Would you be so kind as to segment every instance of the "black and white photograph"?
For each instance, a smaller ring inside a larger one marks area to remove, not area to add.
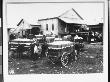
[[[108,9],[109,15],[109,28],[108,26],[109,30],[109,50],[110,48],[110,0],[109,1],[109,5]],[[110,53],[110,49],[108,53],[109,55]],[[108,61],[110,64],[110,60]],[[110,58],[110,56],[108,57]]]
[[[2,81],[2,56],[3,58],[2,53],[2,23],[1,25],[2,21],[2,1],[0,0],[0,81]]]
[[[0,19],[0,82],[2,79],[2,35],[1,22],[1,17]]]
[[[105,43],[104,41],[105,33],[105,28],[107,28],[105,24],[105,5],[104,1],[98,2],[27,2],[29,3],[23,2],[7,2],[5,7],[5,21],[6,27],[3,27],[6,33],[6,36],[4,40],[7,45],[6,50],[7,48],[7,65],[8,63],[7,73],[9,76],[14,75],[44,75],[44,74],[48,75],[52,74],[56,75],[75,74],[103,74],[104,72],[104,56],[108,54],[104,54],[104,47]]]

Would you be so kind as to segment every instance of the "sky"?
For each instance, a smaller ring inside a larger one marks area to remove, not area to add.
[[[40,19],[55,17],[59,16],[60,15],[66,11],[72,8],[75,9],[78,14],[85,20],[89,22],[98,21],[99,21],[100,18],[105,18],[103,17],[104,15],[104,7],[103,3],[31,3],[27,4],[8,4],[7,7],[7,23],[9,28],[16,28],[16,26],[18,23],[22,18],[26,20],[28,22],[32,24],[36,24],[37,20]]]

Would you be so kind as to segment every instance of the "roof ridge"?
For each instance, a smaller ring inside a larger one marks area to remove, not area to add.
[[[24,20],[23,17],[17,25],[17,26],[21,25],[19,24]]]
[[[83,20],[84,20],[76,11],[76,10],[72,8],[73,11]]]
[[[57,17],[60,17],[71,10],[72,10],[83,20],[84,20],[76,11],[74,8],[72,8],[66,11],[62,14],[59,16]]]
[[[66,10],[65,12],[58,16],[59,17],[60,17],[69,11],[70,10]]]
[[[45,18],[43,19],[38,19],[38,21],[43,20],[45,20],[55,18],[59,18],[71,10],[81,19],[84,20],[75,10],[75,9],[72,8],[65,11],[65,12],[60,15],[56,17]]]

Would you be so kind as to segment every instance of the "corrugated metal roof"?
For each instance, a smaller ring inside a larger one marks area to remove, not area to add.
[[[67,23],[71,23],[82,24],[86,24],[84,20],[73,19],[69,18],[64,18],[60,17],[58,18]]]
[[[73,8],[69,10],[60,15],[59,17],[63,17],[74,18],[82,20],[84,20]]]
[[[86,21],[86,24],[89,25],[96,25],[100,23],[96,21],[95,21]]]
[[[62,20],[67,23],[75,23],[75,21],[77,21],[76,23],[78,23],[78,24],[82,22],[78,22],[79,20],[83,20],[83,19],[72,7],[71,9],[66,11],[62,14],[54,17],[45,18],[43,19],[39,19],[38,21],[46,20],[56,18],[58,18]],[[77,19],[77,20],[74,20],[74,21],[70,19]],[[69,19],[65,19],[68,18],[69,18]]]

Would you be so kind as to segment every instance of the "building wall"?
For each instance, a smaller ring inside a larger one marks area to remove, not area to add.
[[[21,37],[24,35],[26,35],[26,29],[29,29],[31,27],[30,24],[23,22],[17,27],[17,30],[16,28],[15,33],[20,33],[18,34],[20,38]]]
[[[103,23],[99,23],[98,25],[88,25],[88,27],[89,27],[91,31],[103,33]]]
[[[39,22],[41,25],[41,32],[42,30],[44,35],[51,33],[56,34],[54,35],[58,35],[58,19],[57,18],[53,18],[53,19],[39,20]],[[48,30],[46,30],[46,23],[48,26]],[[52,23],[54,26],[54,30],[52,30]]]
[[[66,29],[67,25],[65,22],[64,22],[60,20],[58,20],[58,33],[61,34],[68,32],[67,31],[67,27]]]
[[[31,26],[32,28],[30,33],[34,35],[36,35],[40,34],[41,29],[40,31],[41,26],[39,25],[34,25],[36,26]]]

